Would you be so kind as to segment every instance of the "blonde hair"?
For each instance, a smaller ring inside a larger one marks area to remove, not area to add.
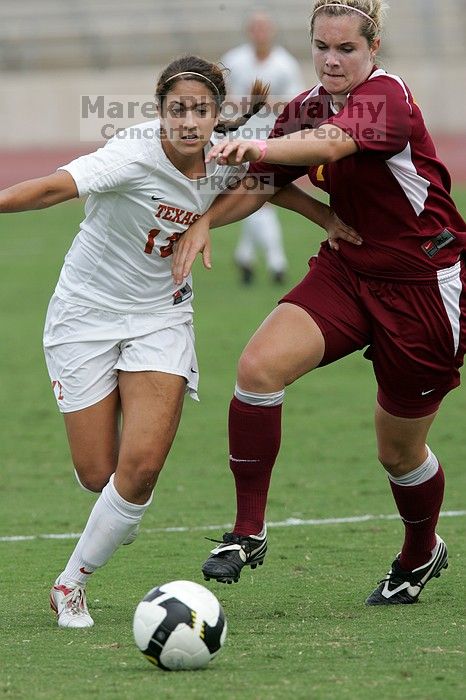
[[[315,18],[321,14],[325,14],[328,16],[345,16],[353,11],[361,18],[361,35],[365,37],[370,47],[381,33],[385,17],[389,7],[387,3],[382,0],[316,0],[313,9],[311,17],[310,30],[311,37],[313,37]]]

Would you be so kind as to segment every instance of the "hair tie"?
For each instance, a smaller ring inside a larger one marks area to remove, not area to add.
[[[212,80],[208,78],[208,77],[196,72],[190,71],[185,71],[178,73],[168,78],[165,82],[166,83],[178,77],[184,76],[187,75],[192,75],[200,77],[204,80],[211,84],[214,88],[218,96],[220,97],[220,92],[218,88]]]

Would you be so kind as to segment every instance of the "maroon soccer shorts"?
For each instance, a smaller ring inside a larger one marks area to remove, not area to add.
[[[416,418],[427,416],[437,410],[443,397],[460,383],[459,369],[462,365],[466,344],[466,274],[460,263],[451,268],[439,271],[435,280],[426,282],[382,280],[356,274],[343,263],[339,255],[324,245],[318,255],[309,261],[310,270],[303,280],[280,301],[298,305],[308,312],[319,326],[324,336],[326,349],[320,367],[368,346],[364,356],[372,361],[378,385],[378,403],[390,414],[401,417]]]

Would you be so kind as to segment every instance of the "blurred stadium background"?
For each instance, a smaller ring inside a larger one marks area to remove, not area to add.
[[[202,405],[186,402],[180,432],[166,466],[157,505],[145,516],[143,537],[100,571],[90,594],[98,625],[79,642],[58,633],[46,607],[50,581],[69,555],[72,540],[88,516],[92,497],[76,487],[61,420],[49,391],[41,344],[44,313],[65,253],[82,217],[82,203],[73,202],[41,212],[27,212],[0,218],[1,339],[0,346],[0,530],[1,574],[0,697],[6,700],[59,700],[83,697],[101,700],[208,699],[219,686],[222,700],[349,700],[457,700],[466,697],[464,666],[464,510],[466,442],[455,437],[466,416],[466,393],[452,391],[432,432],[432,447],[440,450],[449,475],[444,509],[459,516],[442,518],[441,532],[451,547],[451,568],[412,610],[373,611],[361,605],[398,541],[401,524],[392,518],[394,506],[381,469],[377,470],[371,417],[375,384],[368,364],[359,353],[290,387],[281,454],[269,503],[270,522],[294,525],[272,529],[273,548],[263,573],[245,573],[239,586],[214,587],[231,622],[227,649],[205,674],[157,674],[134,648],[130,630],[133,609],[147,589],[168,579],[200,580],[199,565],[211,547],[204,539],[213,523],[224,523],[234,511],[234,495],[226,458],[226,416],[239,352],[282,291],[261,275],[253,290],[239,284],[232,260],[238,226],[215,247],[214,274],[205,274],[196,261],[197,349],[202,372]],[[58,165],[97,146],[80,140],[81,95],[150,96],[160,69],[177,55],[193,51],[213,60],[244,40],[243,23],[256,0],[44,0],[0,0],[0,187],[53,171]],[[389,0],[390,6],[381,65],[406,77],[457,185],[466,184],[466,0]],[[261,0],[280,26],[279,40],[298,58],[310,88],[314,82],[308,36],[311,0]],[[317,250],[323,232],[292,212],[281,212],[290,266],[289,283],[301,279],[309,254]],[[458,205],[466,212],[466,187],[457,189]],[[330,525],[332,518],[349,517],[349,522]]]
[[[244,41],[243,27],[246,15],[256,4],[250,0],[131,0],[1,0],[0,5],[0,76],[3,98],[0,103],[1,157],[0,187],[22,179],[48,173],[65,160],[94,149],[95,144],[80,139],[80,95],[145,95],[150,99],[158,71],[175,56],[185,53],[196,53],[215,61],[229,48]],[[441,155],[449,167],[456,182],[466,182],[466,120],[466,0],[391,0],[380,64],[405,78],[422,108]],[[280,29],[278,40],[298,58],[309,87],[315,82],[309,49],[308,30],[311,0],[264,0],[257,4],[271,12]]]

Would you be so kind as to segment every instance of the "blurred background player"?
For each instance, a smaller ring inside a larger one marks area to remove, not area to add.
[[[230,50],[220,60],[231,71],[227,76],[228,99],[239,105],[241,99],[248,95],[253,80],[257,77],[270,86],[268,104],[248,122],[247,131],[254,139],[267,138],[282,107],[293,97],[303,91],[304,85],[300,67],[296,59],[284,48],[275,43],[277,28],[269,14],[262,8],[254,11],[247,20],[246,30],[249,41]],[[287,264],[279,218],[273,206],[267,204],[243,221],[240,237],[234,256],[241,275],[242,283],[249,284],[253,281],[257,250],[263,251],[268,271],[273,282],[283,283]]]

